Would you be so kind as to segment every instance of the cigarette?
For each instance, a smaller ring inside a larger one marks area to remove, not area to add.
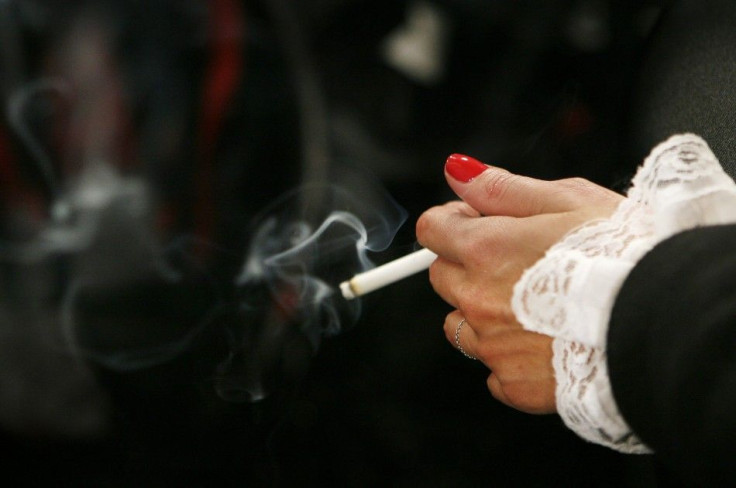
[[[357,274],[350,279],[341,283],[340,288],[344,297],[349,300],[368,293],[386,286],[424,270],[428,269],[432,262],[436,259],[437,255],[428,249],[422,249],[367,271]]]

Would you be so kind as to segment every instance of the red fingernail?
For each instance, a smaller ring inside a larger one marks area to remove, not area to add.
[[[465,183],[469,182],[488,168],[486,165],[471,157],[460,154],[452,154],[446,159],[445,169],[450,176],[459,181]]]

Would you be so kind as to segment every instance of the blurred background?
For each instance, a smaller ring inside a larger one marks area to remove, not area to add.
[[[641,62],[666,1],[559,0],[92,0],[88,1],[0,0],[0,81],[3,115],[0,125],[0,433],[6,471],[21,486],[305,486],[656,486],[648,457],[628,457],[582,442],[554,416],[527,416],[500,405],[485,390],[486,369],[460,355],[445,341],[441,325],[450,308],[434,295],[423,273],[346,305],[330,288],[359,269],[353,257],[324,251],[354,249],[362,230],[380,237],[369,257],[378,264],[415,249],[414,222],[424,209],[452,198],[444,184],[443,160],[455,151],[538,178],[584,177],[622,191],[644,154],[631,143],[632,109]],[[354,212],[367,227],[330,235],[276,270],[268,258],[299,245],[335,210]]]

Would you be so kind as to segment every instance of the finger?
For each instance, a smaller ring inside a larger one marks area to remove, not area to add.
[[[504,385],[498,374],[492,372],[487,379],[487,386],[492,396],[505,405],[523,412],[533,414],[547,414],[555,412],[554,395],[551,399],[546,396],[542,397],[536,397],[533,387],[526,391],[515,391],[513,386]],[[507,392],[507,389],[513,390],[513,393]]]
[[[487,380],[487,386],[493,397],[508,406],[523,412],[533,414],[550,414],[556,412],[556,404],[554,387],[554,383],[550,381],[545,382],[539,381],[506,381],[500,378],[503,376],[492,371]]]
[[[492,396],[499,401],[504,404],[513,408],[515,408],[512,404],[504,391],[503,387],[499,379],[497,374],[491,372],[487,379],[487,386]]]
[[[465,211],[454,211],[452,207],[442,206],[430,209],[420,216],[416,225],[416,235],[419,243],[447,260],[464,265],[469,270],[482,268],[486,271],[493,272],[497,269],[506,269],[525,255],[530,255],[531,262],[523,262],[524,267],[530,266],[553,244],[572,228],[597,215],[572,212],[540,215],[524,218],[500,216],[488,217],[469,217]]]
[[[416,234],[419,244],[431,250],[440,256],[455,262],[461,261],[463,243],[472,237],[474,226],[467,224],[472,224],[473,220],[477,220],[479,216],[478,212],[464,202],[458,201],[453,201],[442,205],[433,207],[424,212],[418,219],[416,225]]]
[[[432,264],[429,269],[429,280],[435,292],[446,302],[453,307],[458,308],[458,298],[456,294],[459,288],[459,284],[465,280],[466,273],[464,267],[460,264],[448,260],[440,256]]]
[[[504,215],[518,217],[523,217],[546,213],[566,212],[584,204],[598,204],[609,203],[614,206],[622,197],[616,193],[583,179],[577,178],[553,181],[546,181],[514,174],[504,169],[486,165],[468,156],[453,154],[447,160],[445,167],[445,174],[449,185],[460,198],[483,215]]]
[[[470,323],[465,319],[460,311],[457,310],[447,315],[445,321],[443,328],[446,338],[452,345],[455,348],[468,357],[474,359],[478,359],[477,353],[475,355],[475,350],[477,342],[477,337]]]
[[[555,377],[552,362],[552,337],[527,331],[506,329],[495,336],[491,348],[485,351],[491,359],[487,366],[492,369],[494,378],[489,377],[487,383],[489,389],[495,398],[512,407],[530,413],[552,413],[555,409]],[[483,341],[482,336],[479,341]]]

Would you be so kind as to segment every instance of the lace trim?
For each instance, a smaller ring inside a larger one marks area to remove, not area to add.
[[[607,370],[605,344],[610,313],[617,293],[629,272],[642,256],[658,243],[676,233],[697,226],[736,222],[736,184],[723,170],[704,140],[693,134],[675,135],[655,148],[637,172],[627,196],[610,218],[591,221],[569,233],[546,253],[545,257],[525,272],[515,287],[512,302],[513,311],[524,328],[554,337],[553,362],[557,383],[556,397],[558,410],[566,425],[586,440],[629,453],[651,452],[631,430],[619,413],[612,395]]]

